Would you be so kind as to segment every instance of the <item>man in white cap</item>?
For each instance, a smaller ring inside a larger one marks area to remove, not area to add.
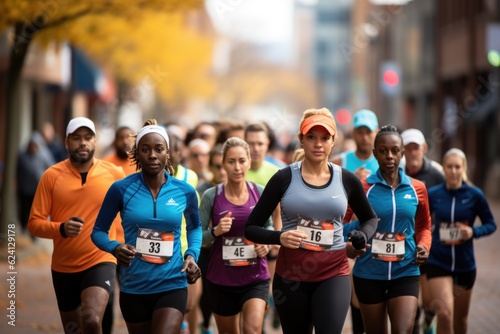
[[[403,139],[405,163],[404,167],[406,174],[425,183],[427,189],[445,181],[442,171],[442,167],[438,163],[427,158],[426,155],[428,148],[425,138],[422,132],[417,129],[411,128],[400,133]],[[426,265],[420,266],[421,275],[420,280],[422,304],[417,310],[414,327],[414,333],[419,333],[420,325],[421,307],[424,311],[424,321],[422,326],[424,333],[428,333],[432,332],[432,321],[435,315],[434,311],[430,311],[430,302],[427,291],[428,291],[426,273]]]
[[[46,170],[39,183],[33,202],[28,228],[31,234],[38,237],[52,239],[54,247],[51,264],[53,285],[63,326],[65,332],[101,333],[103,316],[110,296],[114,288],[116,265],[116,260],[113,255],[98,249],[92,242],[90,237],[96,218],[108,189],[112,183],[124,177],[123,169],[105,161],[94,158],[96,143],[96,132],[94,123],[86,117],[76,117],[69,122],[66,132],[65,145],[69,158],[58,163]],[[110,235],[115,236],[115,229],[111,228]]]
[[[440,183],[444,182],[444,177],[442,173],[442,168],[438,163],[427,158],[426,155],[428,148],[425,138],[421,131],[417,129],[411,128],[401,132],[405,151],[404,153],[405,159],[405,171],[408,175],[422,181],[429,188]]]

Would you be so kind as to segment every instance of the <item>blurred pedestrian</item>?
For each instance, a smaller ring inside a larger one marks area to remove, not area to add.
[[[354,174],[338,166],[328,162],[337,131],[335,120],[327,108],[306,110],[300,123],[299,142],[304,151],[302,160],[280,170],[269,180],[262,195],[247,221],[244,237],[256,243],[281,245],[277,260],[273,284],[273,295],[284,333],[312,333],[313,329],[318,333],[341,333],[348,310],[351,294],[351,284],[349,276],[349,268],[342,234],[344,216],[349,203],[361,221],[361,229],[353,232],[352,240],[358,248],[363,248],[367,239],[371,238],[377,224],[377,218],[367,199],[360,181]],[[278,204],[281,203],[283,226],[282,231],[271,231],[262,227]]]
[[[60,139],[56,134],[53,124],[49,122],[45,122],[42,127],[41,134],[44,139],[46,144],[52,155],[55,162],[60,162],[67,158],[68,154],[64,145]]]
[[[403,140],[395,127],[388,125],[382,127],[376,135],[373,153],[380,167],[377,171],[362,181],[368,199],[380,220],[373,238],[368,238],[369,247],[357,251],[352,243],[347,243],[346,252],[350,258],[357,258],[353,270],[354,287],[359,301],[366,333],[387,333],[387,316],[388,314],[392,333],[412,333],[415,316],[418,305],[420,266],[426,262],[431,242],[431,220],[429,212],[427,192],[425,186],[421,181],[408,177],[400,166],[400,162],[403,156]],[[344,233],[357,226],[355,221],[345,225]]]
[[[123,170],[110,163],[95,158],[96,134],[95,125],[90,119],[83,117],[76,117],[68,123],[65,142],[69,158],[50,167],[42,176],[34,198],[28,228],[32,235],[53,240],[54,247],[51,266],[53,284],[64,331],[69,332],[101,333],[103,316],[110,294],[114,288],[116,260],[112,255],[98,249],[89,238],[106,192],[113,182],[124,177]],[[111,237],[115,239],[115,230],[113,226],[110,233]]]
[[[205,140],[201,139],[193,139],[188,145],[189,152],[188,157],[186,160],[186,167],[187,167],[197,173],[198,178],[198,182],[210,181],[213,176],[210,172],[209,167],[209,155],[211,147]]]
[[[221,121],[219,127],[218,136],[216,142],[217,145],[222,145],[228,138],[235,137],[239,138],[244,139],[245,124],[243,122],[233,121]]]
[[[101,249],[115,256],[121,266],[119,274],[120,290],[120,307],[129,333],[179,333],[181,328],[186,306],[188,283],[193,284],[202,275],[196,263],[201,245],[201,232],[196,191],[192,186],[173,177],[174,172],[169,159],[169,139],[165,129],[157,125],[156,120],[148,120],[137,134],[134,147],[130,153],[131,157],[141,171],[115,183],[111,186],[104,200],[91,236],[94,243]],[[114,216],[120,212],[125,233],[125,243],[121,243],[109,237],[108,233]],[[182,215],[186,216],[188,248],[182,255],[180,241]]]
[[[440,164],[430,159],[426,156],[428,148],[424,135],[420,130],[411,128],[404,131],[401,134],[404,144],[405,170],[406,174],[421,181],[429,188],[441,183],[444,182],[444,178],[442,168]]]
[[[43,154],[43,148],[47,149],[44,140],[38,132],[34,132],[31,137],[25,149],[18,153],[16,174],[18,201],[19,213],[19,218],[23,232],[27,232],[28,222],[32,204],[39,181],[46,169],[53,165],[55,162],[51,155]]]
[[[212,180],[204,182],[199,184],[197,188],[196,188],[201,197],[205,191],[214,186],[227,180],[227,173],[222,165],[222,144],[217,144],[211,151],[209,155],[209,168],[213,176]]]
[[[281,168],[288,166],[284,161],[285,147],[281,143],[275,132],[271,126],[266,122],[261,123],[266,127],[267,131],[267,135],[269,139],[269,143],[268,148],[266,154],[265,160]]]
[[[104,157],[103,160],[110,162],[118,166],[123,168],[125,175],[129,175],[136,172],[136,167],[129,158],[128,153],[131,149],[133,144],[133,138],[129,137],[134,134],[133,130],[127,126],[123,126],[118,128],[115,132],[115,137],[113,143],[113,151]]]
[[[216,125],[210,122],[206,122],[204,121],[199,123],[195,126],[195,127],[192,132],[192,138],[190,139],[201,139],[205,141],[209,144],[209,150],[210,150],[215,146],[218,135],[218,129]]]
[[[405,173],[408,175],[421,181],[425,184],[427,189],[436,185],[444,182],[444,176],[441,170],[434,166],[439,165],[426,157],[428,147],[424,136],[420,130],[411,128],[406,130],[401,133],[403,139],[405,163]],[[421,308],[423,309],[424,317],[422,328],[425,334],[432,332],[432,321],[435,315],[429,306],[431,301],[428,291],[426,272],[426,265],[420,265],[420,290],[421,302],[422,308],[418,306],[413,331],[414,334],[420,333],[420,326]]]
[[[467,333],[468,317],[472,293],[476,277],[477,269],[474,253],[473,240],[490,235],[496,230],[496,224],[485,196],[481,190],[469,183],[467,176],[467,162],[465,154],[457,148],[452,148],[445,153],[443,160],[443,166],[445,177],[445,182],[429,189],[430,210],[433,215],[433,222],[434,228],[431,248],[427,268],[427,276],[430,295],[430,308],[437,313],[437,333]],[[480,219],[481,225],[475,225],[476,217]]]
[[[211,244],[210,258],[206,275],[209,300],[210,305],[216,321],[219,333],[240,333],[240,327],[244,333],[261,333],[269,291],[269,285],[270,277],[268,269],[266,256],[269,251],[269,246],[248,242],[244,237],[244,229],[247,218],[260,197],[264,187],[245,180],[246,173],[250,167],[250,151],[247,143],[240,138],[232,137],[225,141],[222,151],[222,165],[227,174],[227,181],[205,191],[200,207],[200,214],[203,230],[203,244],[207,247]],[[273,229],[271,220],[267,220],[265,227]],[[240,313],[243,322],[240,326]]]
[[[269,149],[270,141],[267,128],[263,123],[254,123],[248,125],[245,129],[245,135],[244,140],[249,144],[251,155],[251,167],[247,174],[247,180],[265,186],[269,180],[280,168],[276,165],[266,160],[267,154]]]
[[[345,151],[332,159],[332,162],[354,173],[362,180],[377,170],[379,166],[373,154],[373,150],[375,137],[378,131],[378,120],[376,115],[372,110],[363,109],[354,114],[352,136],[355,142],[355,150]]]

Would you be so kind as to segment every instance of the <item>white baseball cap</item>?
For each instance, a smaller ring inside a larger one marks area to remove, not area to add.
[[[421,146],[422,145],[426,144],[426,141],[424,136],[420,130],[412,128],[402,131],[401,135],[403,139],[403,145],[405,146],[411,143],[414,143]]]
[[[94,134],[95,135],[96,133],[95,126],[93,122],[89,119],[85,117],[76,117],[69,122],[66,131],[66,137],[70,134],[74,133],[75,131],[81,127],[86,127],[90,129]]]

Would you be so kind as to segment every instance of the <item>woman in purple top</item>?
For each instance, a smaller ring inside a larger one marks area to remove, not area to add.
[[[266,256],[269,251],[268,245],[253,244],[244,238],[244,231],[246,220],[260,197],[264,187],[245,181],[246,174],[250,167],[250,151],[247,143],[241,139],[233,137],[226,140],[223,146],[223,167],[227,172],[227,181],[209,189],[204,193],[200,206],[200,215],[203,231],[203,245],[207,246],[212,243],[209,265],[206,275],[209,291],[207,291],[218,329],[219,333],[240,333],[240,311],[243,315],[242,329],[244,333],[261,333],[269,291],[269,284],[270,276],[268,270]],[[268,220],[267,227],[272,230],[272,221]]]

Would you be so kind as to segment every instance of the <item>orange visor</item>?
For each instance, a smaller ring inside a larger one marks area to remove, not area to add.
[[[303,135],[307,134],[310,130],[312,128],[315,126],[320,126],[324,128],[328,131],[330,135],[334,136],[336,133],[336,126],[335,122],[333,118],[322,115],[315,115],[307,118],[303,121],[301,126],[300,131]]]

